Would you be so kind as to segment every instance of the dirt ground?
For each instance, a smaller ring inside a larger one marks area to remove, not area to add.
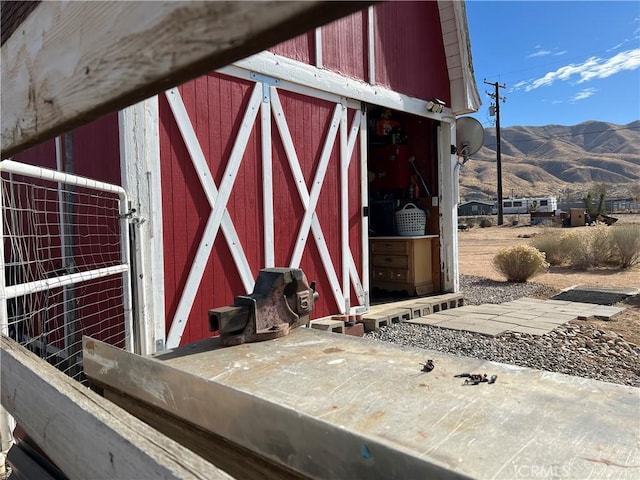
[[[476,226],[467,231],[463,231],[458,233],[459,251],[459,266],[461,274],[478,276],[500,281],[505,281],[504,277],[492,267],[492,259],[500,248],[521,244],[529,244],[532,239],[523,236],[542,232],[544,227],[534,226],[513,225],[505,220],[505,225],[482,228]],[[558,291],[573,286],[591,286],[640,288],[640,264],[628,269],[599,268],[585,271],[574,270],[566,267],[551,267],[548,273],[534,277],[530,281],[550,286]],[[609,321],[588,320],[603,330],[611,330],[621,335],[629,342],[640,345],[640,296],[636,296],[616,305],[627,309]],[[633,223],[640,224],[640,215],[615,215],[619,223]],[[574,231],[591,227],[577,227],[570,230]]]

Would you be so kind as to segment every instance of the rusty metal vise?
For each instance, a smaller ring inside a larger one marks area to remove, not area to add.
[[[315,290],[315,282],[308,284],[306,277],[301,269],[291,268],[267,268],[260,271],[254,287],[253,293],[247,296],[235,296],[234,305],[213,309],[208,312],[210,331],[219,331],[221,346],[230,346],[273,339],[287,335],[291,329],[303,325],[308,325],[314,304],[319,295]]]

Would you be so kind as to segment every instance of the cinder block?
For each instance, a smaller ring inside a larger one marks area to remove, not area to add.
[[[388,315],[382,314],[368,314],[362,317],[362,323],[366,332],[378,330],[382,326],[389,326],[389,319]]]
[[[345,325],[343,321],[330,319],[319,319],[317,320],[312,320],[310,323],[311,328],[329,331],[336,333],[345,333]]]
[[[364,324],[362,323],[357,323],[352,326],[345,326],[345,328],[344,333],[347,335],[356,336],[360,337],[364,335],[364,329],[365,331]]]
[[[383,313],[388,315],[390,324],[393,324],[411,320],[411,309],[398,309],[385,311]]]

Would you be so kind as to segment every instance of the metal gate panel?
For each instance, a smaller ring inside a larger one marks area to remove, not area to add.
[[[0,208],[3,214],[0,230],[3,246],[0,252],[0,330],[77,380],[83,380],[81,340],[83,335],[89,335],[120,348],[133,349],[135,332],[132,315],[129,247],[129,223],[131,215],[126,194],[122,187],[11,160],[0,161],[1,187]]]

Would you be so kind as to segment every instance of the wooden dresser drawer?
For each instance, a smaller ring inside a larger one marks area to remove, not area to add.
[[[389,281],[394,282],[398,282],[405,283],[409,282],[410,274],[409,270],[389,269]]]
[[[390,277],[390,274],[391,270],[386,268],[374,268],[371,272],[371,277],[373,281],[389,281]]]
[[[372,240],[370,245],[371,253],[372,254],[384,253],[389,254],[408,254],[410,249],[410,242],[406,240],[402,240],[398,241],[394,240],[390,241],[380,240]]]
[[[404,269],[409,269],[409,260],[408,256],[400,255],[372,255],[372,265],[375,267],[382,267]]]

